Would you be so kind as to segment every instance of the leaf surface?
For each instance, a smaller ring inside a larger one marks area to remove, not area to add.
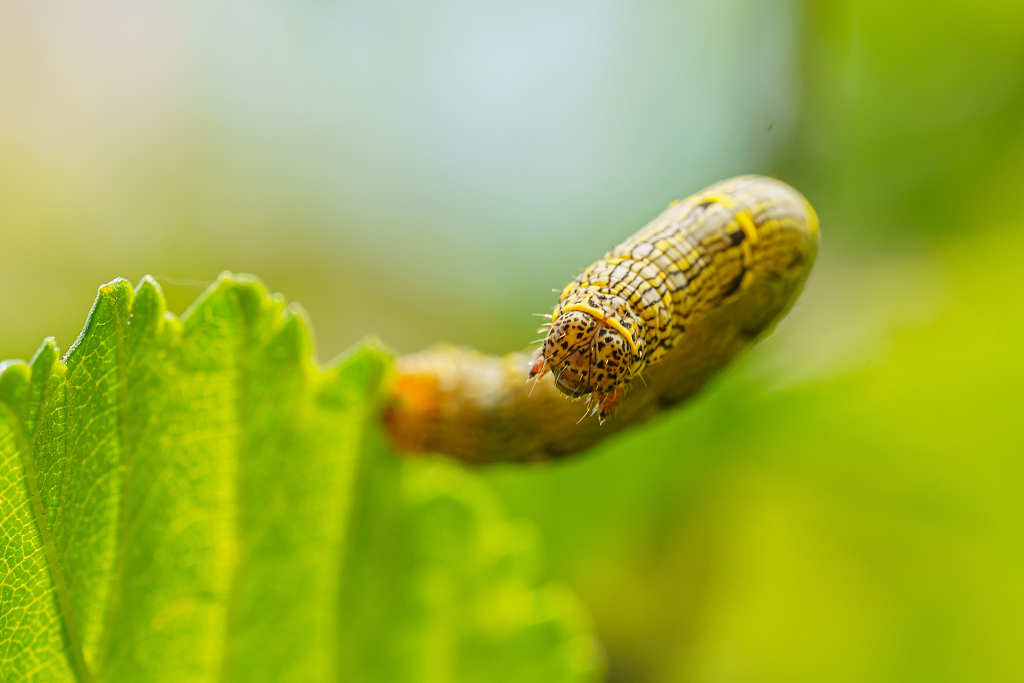
[[[303,313],[251,277],[224,275],[180,318],[168,314],[158,284],[146,277],[135,291],[122,279],[101,288],[83,332],[63,360],[52,339],[45,342],[30,363],[6,362],[0,374],[0,681],[252,681],[429,680],[435,658],[471,661],[474,635],[487,632],[471,611],[491,603],[444,600],[406,605],[376,621],[379,636],[405,643],[403,664],[383,677],[365,678],[368,644],[350,612],[365,585],[358,580],[360,567],[389,551],[403,557],[429,552],[445,561],[410,565],[391,588],[400,596],[436,579],[457,592],[473,591],[493,568],[486,539],[509,524],[485,500],[462,493],[484,485],[460,471],[442,493],[403,482],[395,500],[373,497],[373,483],[395,474],[401,482],[415,481],[421,465],[394,460],[376,432],[379,397],[392,360],[371,342],[324,369],[314,363],[312,337]],[[496,654],[546,666],[567,681],[593,672],[592,660],[578,654],[588,637],[571,596],[550,609],[539,602],[522,614],[491,616],[501,626],[490,642]],[[487,594],[504,591],[524,601],[534,587],[529,574],[514,571]],[[392,514],[400,523],[366,542],[351,520],[369,520]],[[426,499],[450,496],[450,516],[419,520]],[[460,628],[406,629],[412,613],[433,623],[458,623]],[[383,595],[359,604],[360,616],[393,608]],[[539,623],[551,631],[524,650],[521,641]],[[430,523],[433,535],[421,539],[414,530]],[[453,534],[463,540],[456,548],[443,544]]]

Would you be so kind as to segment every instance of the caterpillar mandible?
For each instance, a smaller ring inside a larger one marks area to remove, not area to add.
[[[611,434],[644,421],[694,394],[726,364],[774,326],[794,301],[813,265],[819,238],[817,215],[803,196],[781,181],[759,176],[744,176],[720,182],[682,201],[674,202],[649,224],[584,271],[562,291],[541,350],[535,354],[519,353],[497,358],[443,345],[399,359],[392,400],[385,410],[385,424],[395,444],[406,451],[447,453],[473,463],[549,459],[582,450]],[[588,397],[587,411],[599,414],[596,421],[580,421],[579,404],[564,399]]]

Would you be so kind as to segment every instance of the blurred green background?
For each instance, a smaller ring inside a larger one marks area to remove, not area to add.
[[[820,259],[798,306],[777,332],[688,407],[572,461],[534,468],[502,467],[483,471],[514,517],[533,519],[545,541],[547,575],[571,584],[590,609],[607,655],[610,681],[987,681],[1024,679],[1024,292],[1024,7],[1020,0],[934,3],[753,1],[631,2],[173,2],[0,0],[0,358],[29,357],[46,334],[66,349],[81,327],[98,285],[116,277],[161,276],[173,310],[180,312],[221,269],[252,272],[311,311],[324,361],[371,332],[402,353],[445,340],[499,353],[524,347],[534,337],[532,313],[551,309],[556,288],[675,199],[732,174],[767,173],[791,182],[816,205],[824,228]]]

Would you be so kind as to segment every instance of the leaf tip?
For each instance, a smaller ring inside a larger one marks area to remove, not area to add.
[[[269,307],[275,307],[278,312],[283,306],[283,299],[278,295],[269,295],[265,284],[256,276],[249,274],[237,274],[225,271],[219,275],[216,288],[230,293],[238,305],[246,321],[250,324],[256,324],[267,311]]]
[[[31,371],[29,365],[22,360],[7,360],[0,363],[0,401],[11,407],[23,419],[25,399],[30,381]]]
[[[67,364],[74,355],[76,350],[88,336],[90,331],[96,324],[105,322],[112,317],[126,320],[134,297],[133,287],[126,279],[119,277],[101,286],[82,330],[77,338],[66,353],[63,360]]]
[[[321,396],[322,401],[337,406],[348,406],[354,399],[353,390],[363,396],[376,396],[379,401],[382,387],[391,370],[394,359],[394,353],[375,337],[368,337],[359,344],[344,352],[327,366],[327,376]]]
[[[302,307],[295,302],[286,306],[282,314],[282,323],[277,331],[271,344],[273,356],[293,361],[311,360],[314,346],[313,337],[308,316]],[[275,295],[270,295],[268,299],[273,300]]]
[[[146,274],[134,290],[134,298],[131,309],[131,314],[136,325],[145,325],[149,320],[158,321],[163,319],[166,308],[166,302],[161,288],[154,278]]]
[[[34,373],[42,371],[48,373],[53,364],[59,360],[60,356],[60,351],[56,344],[55,338],[51,336],[44,339],[40,346],[34,354],[29,362],[30,367]]]
[[[163,294],[162,289],[155,279],[146,274],[133,291],[133,297],[127,322],[126,347],[129,355],[134,355],[140,344],[144,340],[160,333],[166,323],[166,300]]]
[[[255,285],[265,292],[266,288],[261,279],[254,275],[246,273],[235,273],[225,270],[219,274],[215,285],[246,286],[250,286]]]
[[[125,278],[119,277],[99,287],[98,297],[110,297],[123,296],[133,291],[133,289],[130,283]]]
[[[141,279],[135,290],[136,298],[144,291],[153,290],[162,296],[162,288],[154,277],[146,273]]]

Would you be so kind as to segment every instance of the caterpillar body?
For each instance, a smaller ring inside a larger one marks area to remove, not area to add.
[[[644,421],[692,395],[733,358],[774,325],[795,299],[813,264],[819,239],[818,218],[808,202],[788,185],[768,177],[746,176],[720,182],[682,201],[672,203],[661,215],[583,272],[562,291],[540,353],[492,358],[464,349],[438,347],[399,359],[394,397],[385,411],[385,422],[394,443],[405,450],[444,452],[471,462],[547,459],[582,450],[609,434]],[[580,421],[580,406],[563,398],[588,398],[587,410],[598,414],[597,421]]]

